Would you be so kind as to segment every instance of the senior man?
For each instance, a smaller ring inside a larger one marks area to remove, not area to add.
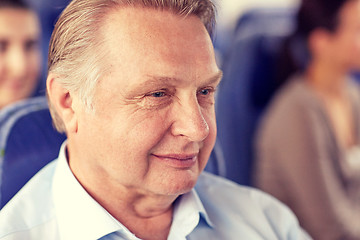
[[[216,127],[214,109],[214,93],[222,75],[215,61],[213,48],[209,34],[214,22],[214,7],[210,0],[75,0],[64,10],[57,23],[50,42],[47,90],[51,112],[57,129],[66,132],[68,139],[61,148],[58,159],[45,167],[5,206],[0,214],[0,239],[226,239],[306,239],[295,218],[289,210],[272,198],[255,190],[247,189],[213,175],[202,173],[216,139]]]

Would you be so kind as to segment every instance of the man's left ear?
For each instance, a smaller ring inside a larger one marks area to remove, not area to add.
[[[47,79],[47,89],[49,100],[55,109],[59,117],[61,118],[66,129],[67,134],[76,133],[78,129],[78,120],[77,115],[76,108],[73,107],[75,102],[74,97],[71,92],[67,89],[60,83],[56,80],[56,76],[54,74],[50,73]]]

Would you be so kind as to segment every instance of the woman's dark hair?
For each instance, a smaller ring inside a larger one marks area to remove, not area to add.
[[[339,12],[345,3],[352,0],[303,0],[300,6],[297,16],[297,26],[296,30],[294,34],[302,36],[305,38],[308,38],[312,31],[318,28],[322,28],[331,31],[335,31],[338,24]]]
[[[28,9],[30,9],[30,5],[26,2],[22,0],[0,0],[0,8],[10,7],[11,8]]]
[[[321,28],[331,32],[335,32],[339,22],[339,12],[347,1],[355,1],[353,0],[302,0],[296,16],[296,27],[294,32],[285,41],[282,49],[279,55],[277,66],[277,85],[281,85],[292,75],[297,72],[302,71],[306,68],[308,62],[311,57],[307,44],[308,39],[311,33],[316,29]]]

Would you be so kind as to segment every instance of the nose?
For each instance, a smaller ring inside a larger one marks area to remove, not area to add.
[[[203,141],[209,134],[209,126],[205,119],[201,108],[195,96],[195,99],[187,102],[186,104],[182,103],[177,104],[177,106],[174,110],[173,114],[175,119],[171,127],[172,134],[175,136],[182,136],[187,137],[190,141],[199,142]]]
[[[16,79],[16,78],[20,78],[24,76],[26,73],[26,56],[24,52],[21,48],[15,47],[11,49],[9,49],[7,60],[7,65],[9,76]]]

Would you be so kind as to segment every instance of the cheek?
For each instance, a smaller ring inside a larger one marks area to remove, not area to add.
[[[4,60],[2,56],[0,56],[0,84],[4,81],[5,75],[5,64]]]
[[[40,53],[31,53],[27,58],[28,66],[28,73],[32,78],[36,80],[39,76],[41,69],[41,57]]]
[[[348,34],[344,34],[343,38],[340,40],[341,42],[340,44],[342,53],[345,55],[346,54],[350,55],[350,56],[354,54],[354,50],[356,52],[360,51],[360,33],[354,33],[353,31],[351,32],[346,33]]]
[[[166,133],[167,127],[165,114],[158,112],[139,112],[131,113],[127,111],[110,117],[106,119],[102,119],[99,124],[102,122],[108,123],[101,128],[108,134],[102,134],[104,137],[104,141],[111,141],[109,144],[114,146],[120,152],[127,152],[128,154],[146,157],[152,147],[158,144]]]
[[[353,56],[358,60],[356,61],[359,61],[360,49],[360,32],[356,37],[354,41],[353,40],[352,48],[350,50],[350,55],[355,55],[357,56]],[[357,54],[352,53],[354,52]]]
[[[353,37],[353,38],[349,40],[345,43],[343,44],[344,46],[341,52],[342,52],[342,57],[347,64],[351,67],[354,68],[358,68],[360,63],[360,37]]]
[[[97,133],[101,138],[98,143],[101,148],[102,155],[101,157],[107,167],[107,171],[112,172],[109,174],[115,176],[119,175],[123,176],[121,181],[129,181],[127,184],[135,183],[137,181],[143,176],[147,175],[150,165],[149,156],[153,148],[157,146],[162,140],[166,132],[166,128],[164,122],[160,116],[146,115],[141,114],[136,116],[134,115],[129,118],[114,117],[112,121],[107,126],[103,126],[103,132],[99,131]]]

